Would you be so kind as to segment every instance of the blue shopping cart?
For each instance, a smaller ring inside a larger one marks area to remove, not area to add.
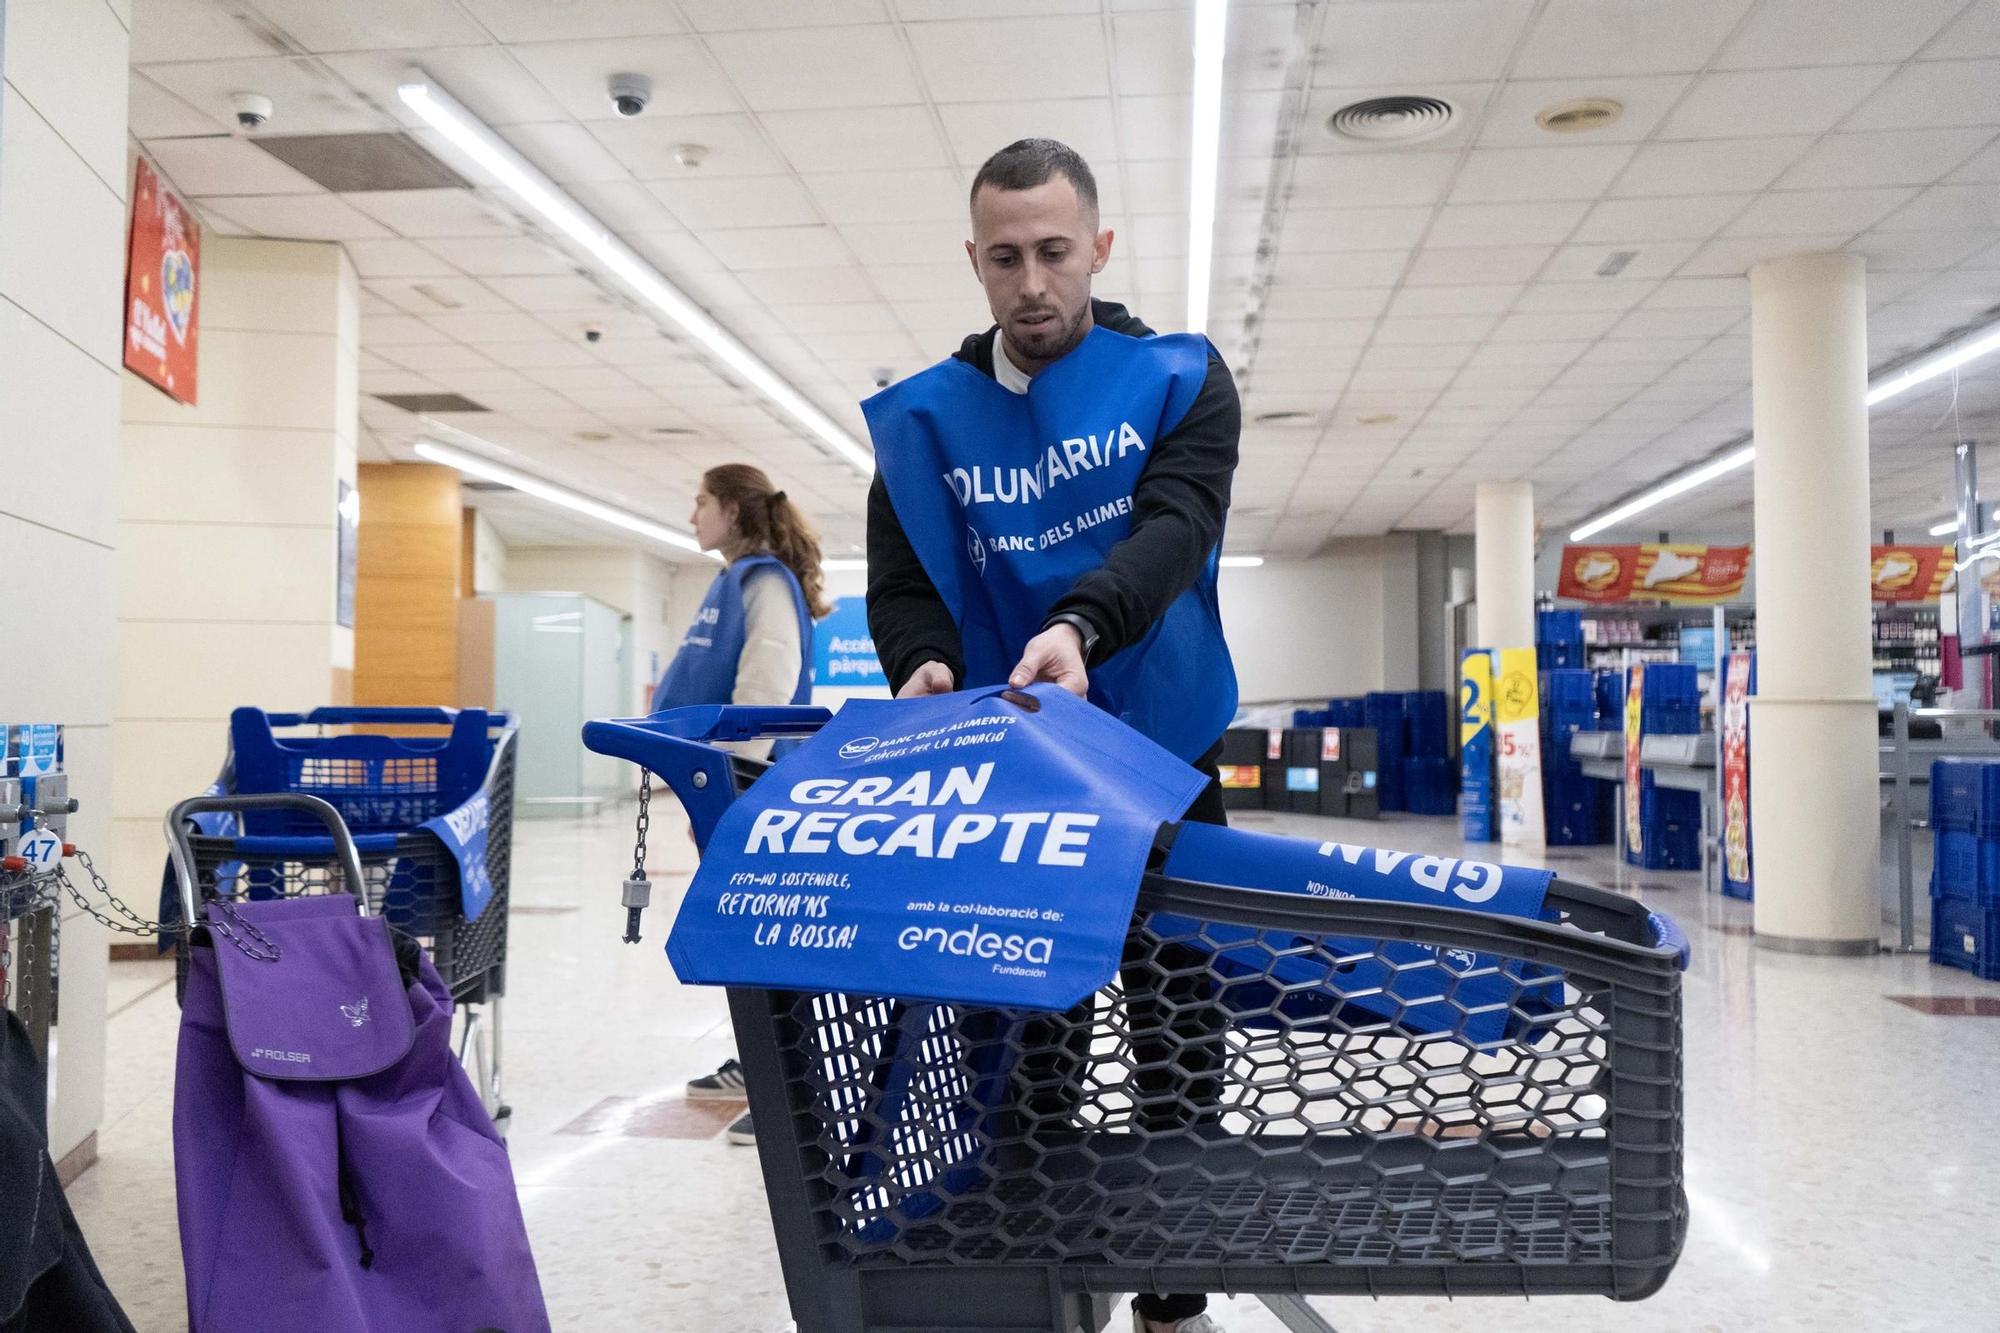
[[[338,814],[359,853],[369,911],[423,944],[459,1009],[459,1054],[497,1122],[505,1126],[507,1109],[501,1101],[500,1010],[505,984],[517,726],[505,713],[434,707],[325,707],[299,714],[244,707],[231,713],[229,754],[215,785],[168,816],[169,835],[183,831],[200,902],[348,891],[335,840],[315,815],[289,806],[230,807],[234,798],[273,793],[303,794],[324,800]],[[170,866],[161,894],[163,941],[183,938],[171,929],[183,910]],[[400,734],[360,731],[368,727],[394,727]]]
[[[1688,944],[1672,922],[1626,897],[1554,881],[1535,920],[1453,907],[1259,890],[1254,840],[1223,848],[1233,830],[1207,829],[1203,864],[1235,866],[1224,884],[1177,877],[1173,843],[1196,826],[1166,826],[1142,884],[1115,979],[1067,1013],[998,1009],[874,994],[730,986],[729,998],[789,1300],[802,1333],[1102,1329],[1118,1293],[1211,1291],[1259,1295],[1295,1330],[1326,1329],[1305,1296],[1600,1294],[1624,1301],[1648,1297],[1666,1281],[1684,1244],[1680,979]],[[758,771],[716,747],[723,742],[809,736],[829,720],[825,710],[707,707],[586,725],[585,744],[659,775],[686,807],[700,847]]]

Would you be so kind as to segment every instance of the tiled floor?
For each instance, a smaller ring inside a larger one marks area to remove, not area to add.
[[[1980,1016],[1925,1013],[1907,997],[1996,997],[2000,988],[1905,955],[1842,961],[1766,953],[1747,937],[1748,907],[1700,893],[1692,875],[1618,875],[1607,850],[1563,851],[1552,864],[1567,878],[1626,886],[1681,920],[1696,948],[1686,987],[1687,1185],[1694,1217],[1685,1256],[1664,1293],[1624,1307],[1598,1299],[1324,1301],[1321,1308],[1343,1333],[1470,1333],[1518,1327],[1557,1333],[1972,1330],[2000,1329],[2000,1025]],[[757,1333],[784,1328],[789,1318],[753,1153],[724,1143],[722,1114],[677,1101],[685,1079],[713,1068],[732,1049],[721,994],[677,985],[659,949],[675,895],[654,906],[642,946],[622,945],[617,893],[631,854],[628,812],[519,824],[515,900],[528,909],[513,919],[505,1034],[512,1153],[545,1289],[557,1330]],[[115,964],[102,1159],[71,1195],[105,1273],[142,1333],[184,1329],[169,1140],[175,1009],[169,974],[157,964]],[[1249,827],[1454,855],[1464,850],[1449,820],[1399,820],[1373,825],[1250,814]],[[1249,1301],[1217,1309],[1233,1333],[1275,1333],[1283,1326]],[[690,864],[684,837],[655,823],[655,855]]]

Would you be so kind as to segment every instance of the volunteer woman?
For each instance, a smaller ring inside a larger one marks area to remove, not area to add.
[[[827,614],[818,535],[795,504],[758,467],[729,463],[705,472],[690,521],[702,550],[719,552],[725,560],[652,699],[652,711],[701,704],[775,705],[808,703],[812,686],[809,651],[813,621]],[[692,1100],[741,1098],[744,1078],[734,1058],[713,1073],[689,1082],[686,1093]],[[732,1143],[754,1144],[754,1129],[747,1111],[726,1132]],[[768,756],[772,742],[760,740],[730,747],[755,759]]]

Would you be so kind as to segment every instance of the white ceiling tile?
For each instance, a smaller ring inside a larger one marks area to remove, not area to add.
[[[525,236],[476,236],[427,239],[423,246],[459,271],[479,276],[520,275],[569,273],[576,267],[576,263],[548,242]]]
[[[511,311],[468,311],[439,313],[425,316],[426,322],[448,336],[475,345],[528,342],[552,336],[549,327],[526,313]]]
[[[514,125],[506,128],[503,136],[532,163],[552,179],[565,185],[587,182],[629,182],[631,178],[623,163],[595,136],[581,124],[565,120]]]
[[[225,121],[196,109],[151,81],[135,69],[129,74],[128,89],[127,122],[130,133],[141,140],[169,137],[222,134],[228,131]]]
[[[1542,276],[1548,281],[1571,282],[1616,280],[1629,281],[1663,278],[1675,272],[1700,246],[1697,240],[1651,241],[1636,245],[1637,252],[1612,279],[1599,278],[1598,271],[1614,253],[1635,247],[1589,243],[1577,243],[1562,247],[1549,263]]]
[[[405,369],[427,373],[494,368],[496,364],[476,349],[459,343],[442,341],[428,344],[383,345],[378,349],[383,358]]]
[[[678,7],[695,30],[707,32],[804,27],[878,22],[889,17],[883,0],[679,0]]]
[[[812,338],[814,348],[824,357],[834,354],[831,346],[812,335],[901,333],[901,329],[895,313],[883,303],[845,303],[785,307],[774,312],[778,323],[793,334]]]
[[[1714,66],[1720,69],[1771,68],[1905,60],[1917,54],[1963,6],[1963,0],[1897,0],[1893,3],[1830,3],[1826,0],[1764,0],[1720,52]]]
[[[711,232],[750,227],[817,225],[821,220],[811,198],[796,177],[786,176],[691,178],[650,184],[651,192],[665,204],[680,223],[704,235]]]
[[[944,262],[869,266],[869,273],[886,298],[903,306],[920,307],[938,301],[982,300],[970,263],[962,255],[957,260]]]
[[[1028,86],[1041,98],[1094,97],[1109,92],[1109,64],[1102,21],[1093,15],[1040,18],[1003,17],[916,24],[905,29],[929,93],[939,103],[992,101],[1019,97]],[[1016,59],[996,59],[998,52],[1033,53],[1031,66],[1024,66]]]
[[[1809,136],[1654,143],[1642,146],[1608,193],[1615,197],[1694,195],[1718,192],[1761,190],[1769,185],[1814,142]]]
[[[577,391],[636,389],[636,385],[613,368],[599,365],[530,368],[526,375],[530,380],[573,397],[578,397]],[[649,392],[646,400],[657,401]]]
[[[1646,308],[1665,310],[1692,309],[1714,309],[1748,313],[1750,297],[1748,286],[1741,276],[1720,277],[1677,277],[1660,284],[1643,304]]]
[[[1116,14],[1113,19],[1113,44],[1119,90],[1125,94],[1183,93],[1193,82],[1193,6],[1166,6],[1145,11]],[[1293,11],[1289,5],[1235,5],[1229,10],[1225,46],[1223,85],[1229,89],[1281,87],[1293,37]]]
[[[640,183],[628,180],[615,181],[573,182],[566,187],[573,198],[608,229],[623,234],[654,231],[676,232],[681,227],[652,189],[663,182]]]
[[[1675,0],[1670,5],[1651,0],[1550,0],[1511,71],[1518,78],[1586,77],[1692,71],[1704,68],[1754,0]]]
[[[459,270],[415,242],[399,239],[351,240],[344,243],[345,250],[361,278],[455,276]]]
[[[1656,287],[1653,281],[1592,278],[1588,281],[1542,281],[1531,284],[1524,289],[1513,307],[1518,312],[1533,313],[1595,312],[1602,311],[1621,312],[1631,308]]]
[[[145,75],[190,106],[227,124],[234,124],[231,95],[247,88],[271,97],[275,107],[267,132],[275,134],[349,133],[392,130],[397,123],[313,58],[266,57],[254,59],[206,60],[144,66]]]
[[[472,44],[484,41],[487,35],[463,14],[454,0],[350,0],[334,6],[319,0],[258,0],[258,11],[304,50],[318,53],[374,49],[401,49]]]
[[[770,148],[756,122],[744,113],[594,121],[587,128],[640,180],[672,180],[698,172],[703,176],[783,174],[786,161]],[[708,151],[697,167],[689,167],[678,161],[677,152],[683,144],[697,144]]]
[[[219,196],[204,200],[204,206],[258,235],[275,238],[338,241],[385,238],[392,236],[390,230],[339,198],[323,193],[311,195]]]
[[[161,140],[149,145],[149,154],[184,196],[198,196],[323,193],[322,187],[243,137],[220,136]]]
[[[855,170],[903,170],[949,165],[929,115],[921,108],[908,106],[766,113],[760,119],[792,167],[801,173]]]
[[[1946,183],[1961,184],[1985,184],[2000,183],[2000,141],[1996,141],[1970,159],[1947,177]]]
[[[597,38],[648,36],[675,33],[685,30],[674,7],[655,0],[564,0],[561,4],[544,0],[460,0],[466,9],[499,41],[509,43]]]
[[[506,236],[521,230],[515,219],[469,190],[454,189],[353,192],[339,198],[407,238]]]
[[[1970,231],[1933,232],[1871,232],[1846,247],[1866,256],[1871,274],[1878,271],[1894,272],[1944,269],[1961,262],[1993,242],[1993,233],[1990,228]]]
[[[1499,204],[1446,204],[1440,208],[1427,244],[1438,247],[1469,246],[1504,246],[1563,241],[1591,207],[1585,202],[1540,202]]]
[[[1398,291],[1387,311],[1391,318],[1423,317],[1476,314],[1497,315],[1508,309],[1524,289],[1521,284],[1455,287],[1408,287]]]
[[[1527,147],[1576,142],[1583,144],[1633,143],[1646,139],[1692,83],[1692,75],[1593,77],[1587,79],[1517,80],[1504,84],[1486,108],[1478,143],[1483,147]],[[1616,100],[1624,109],[1614,123],[1579,135],[1552,134],[1537,122],[1538,114],[1548,108],[1583,98]]]
[[[862,263],[869,266],[932,261],[947,262],[964,255],[968,229],[965,223],[950,221],[845,226],[839,233]]]
[[[606,90],[606,79],[611,72],[631,72],[648,76],[652,82],[652,100],[640,120],[738,111],[742,105],[730,84],[703,49],[702,40],[681,35],[514,44],[509,48],[514,56],[572,116],[584,121],[616,121],[619,117]]]
[[[806,175],[803,182],[834,225],[965,219],[968,214],[967,196],[957,173],[947,167],[918,170],[861,172],[851,171]]]
[[[366,289],[380,296],[404,313],[424,315],[455,310],[479,311],[488,310],[512,310],[513,305],[497,293],[471,278],[456,276],[437,277],[400,277],[374,278],[365,280]]]
[[[1890,188],[1805,191],[1774,191],[1760,196],[1723,233],[1732,236],[1828,235],[1860,232],[1877,223],[1916,195],[1910,187]]]
[[[1422,317],[1384,317],[1376,329],[1374,342],[1379,345],[1434,344],[1475,344],[1495,327],[1496,316],[1489,314]]]
[[[1392,293],[1390,288],[1298,288],[1275,286],[1265,300],[1264,315],[1267,320],[1314,319],[1372,319],[1384,310]]]
[[[1923,53],[1926,59],[1960,59],[1980,57],[2000,57],[2000,4],[1993,0],[1975,0],[1956,21],[1946,27]]]
[[[1821,133],[1831,129],[1882,84],[1895,67],[1888,64],[1815,68],[1723,72],[1704,75],[1668,119],[1660,134],[1669,139],[1714,139]]]
[[[1877,90],[1841,128],[1850,131],[2000,124],[2000,60],[1919,61],[1900,68]]]
[[[1452,371],[1463,365],[1477,345],[1473,343],[1436,344],[1432,343],[1388,344],[1377,343],[1361,354],[1358,362],[1357,375],[1372,375],[1379,371],[1434,370]]]
[[[1072,147],[1088,161],[1109,162],[1118,156],[1119,142],[1110,99],[1102,97],[1055,101],[989,102],[941,105],[938,109],[954,158],[969,171],[975,170],[994,153],[1019,138],[1034,136],[1054,138]],[[855,166],[927,166],[944,164],[928,153],[921,156],[905,156],[897,161],[863,162]],[[833,169],[822,156],[818,169]]]
[[[1504,71],[1533,5],[1526,0],[1443,0],[1421,5],[1352,0],[1329,10],[1315,53],[1315,82],[1323,86],[1349,85],[1371,80],[1469,81],[1496,78]]]
[[[582,343],[554,339],[545,326],[530,321],[526,324],[510,324],[495,328],[496,334],[517,336],[488,338],[473,336],[464,340],[478,344],[498,364],[515,370],[590,366],[598,364]]]
[[[1613,199],[1598,203],[1575,233],[1574,243],[1618,246],[1649,241],[1704,240],[1718,232],[1755,197],[1747,194],[1710,194],[1705,195],[1639,199]]]
[[[1315,209],[1289,209],[1277,240],[1280,255],[1334,251],[1407,249],[1419,242],[1430,223],[1433,211],[1428,207],[1411,206],[1392,208]]]
[[[1286,287],[1391,287],[1399,281],[1410,261],[1410,252],[1406,250],[1341,252],[1279,254],[1273,262],[1273,282]],[[1474,276],[1457,285],[1469,285],[1487,280]]]
[[[359,390],[364,394],[436,393],[442,387],[426,376],[414,372],[398,370],[365,371],[359,373]]]
[[[1118,106],[1123,155],[1132,160],[1183,159],[1189,156],[1191,100],[1187,95],[1165,96],[1120,96]],[[1225,94],[1218,152],[1223,160],[1269,159],[1279,142],[1278,119],[1285,100],[1282,91],[1242,91]]]
[[[1567,144],[1562,146],[1522,148],[1475,148],[1467,158],[1451,188],[1450,197],[1454,204],[1519,201],[1586,200],[1598,198],[1634,154],[1630,145]]]
[[[1442,199],[1458,163],[1457,154],[1412,150],[1404,153],[1303,155],[1295,159],[1287,195],[1292,207],[1316,208],[1407,205],[1429,205]]]
[[[703,242],[717,258],[735,270],[750,268],[797,268],[803,264],[846,264],[851,259],[837,232],[829,226],[747,226],[741,230],[708,234]]]
[[[916,76],[896,29],[888,24],[722,33],[708,37],[707,47],[752,111],[917,104],[922,100]]]
[[[1778,182],[1780,189],[1847,188],[1929,184],[1959,166],[1993,138],[1993,127],[1961,127],[1829,135],[1796,163]]]
[[[1551,313],[1516,313],[1508,315],[1493,329],[1489,341],[1496,343],[1535,341],[1563,342],[1597,338],[1607,332],[1620,319],[1616,311],[1567,311]]]
[[[447,335],[413,316],[399,314],[395,315],[364,315],[359,318],[359,339],[362,345],[375,348],[387,348],[415,344],[436,344],[450,341]]]
[[[1606,338],[1597,342],[1579,361],[1585,365],[1612,364],[1643,364],[1661,366],[1687,358],[1706,347],[1712,340],[1707,336],[1681,337],[1649,336],[1641,338]]]
[[[743,285],[764,303],[773,306],[831,303],[857,303],[876,299],[876,293],[864,271],[852,264],[807,268],[786,268],[746,271],[740,275]]]
[[[1848,238],[1847,232],[1837,235],[1770,237],[1731,237],[1719,239],[1701,248],[1680,270],[1682,275],[1720,277],[1744,274],[1753,266],[1767,260],[1792,255],[1839,249]]]
[[[484,286],[516,307],[537,313],[585,311],[592,308],[615,309],[615,303],[597,283],[579,275],[547,275],[543,276],[498,276],[487,279]]]
[[[2000,227],[2000,184],[1985,185],[1941,185],[1925,190],[1906,206],[1880,222],[1882,231],[1920,231],[1933,232]]]
[[[190,61],[270,55],[271,45],[266,36],[240,13],[203,0],[147,0],[132,13],[130,58],[134,65],[165,61]]]
[[[1461,286],[1485,283],[1526,282],[1555,254],[1555,247],[1542,245],[1495,245],[1466,248],[1443,248],[1428,245],[1412,263],[1405,281],[1412,286]]]

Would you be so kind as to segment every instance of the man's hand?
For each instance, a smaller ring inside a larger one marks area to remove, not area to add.
[[[943,663],[933,660],[925,663],[916,669],[896,695],[897,698],[912,698],[951,693],[955,687],[951,670]]]
[[[1080,697],[1087,696],[1088,678],[1083,658],[1081,634],[1072,624],[1060,623],[1045,630],[1028,642],[1022,658],[1009,676],[1011,688],[1022,689],[1038,681],[1052,681]]]

